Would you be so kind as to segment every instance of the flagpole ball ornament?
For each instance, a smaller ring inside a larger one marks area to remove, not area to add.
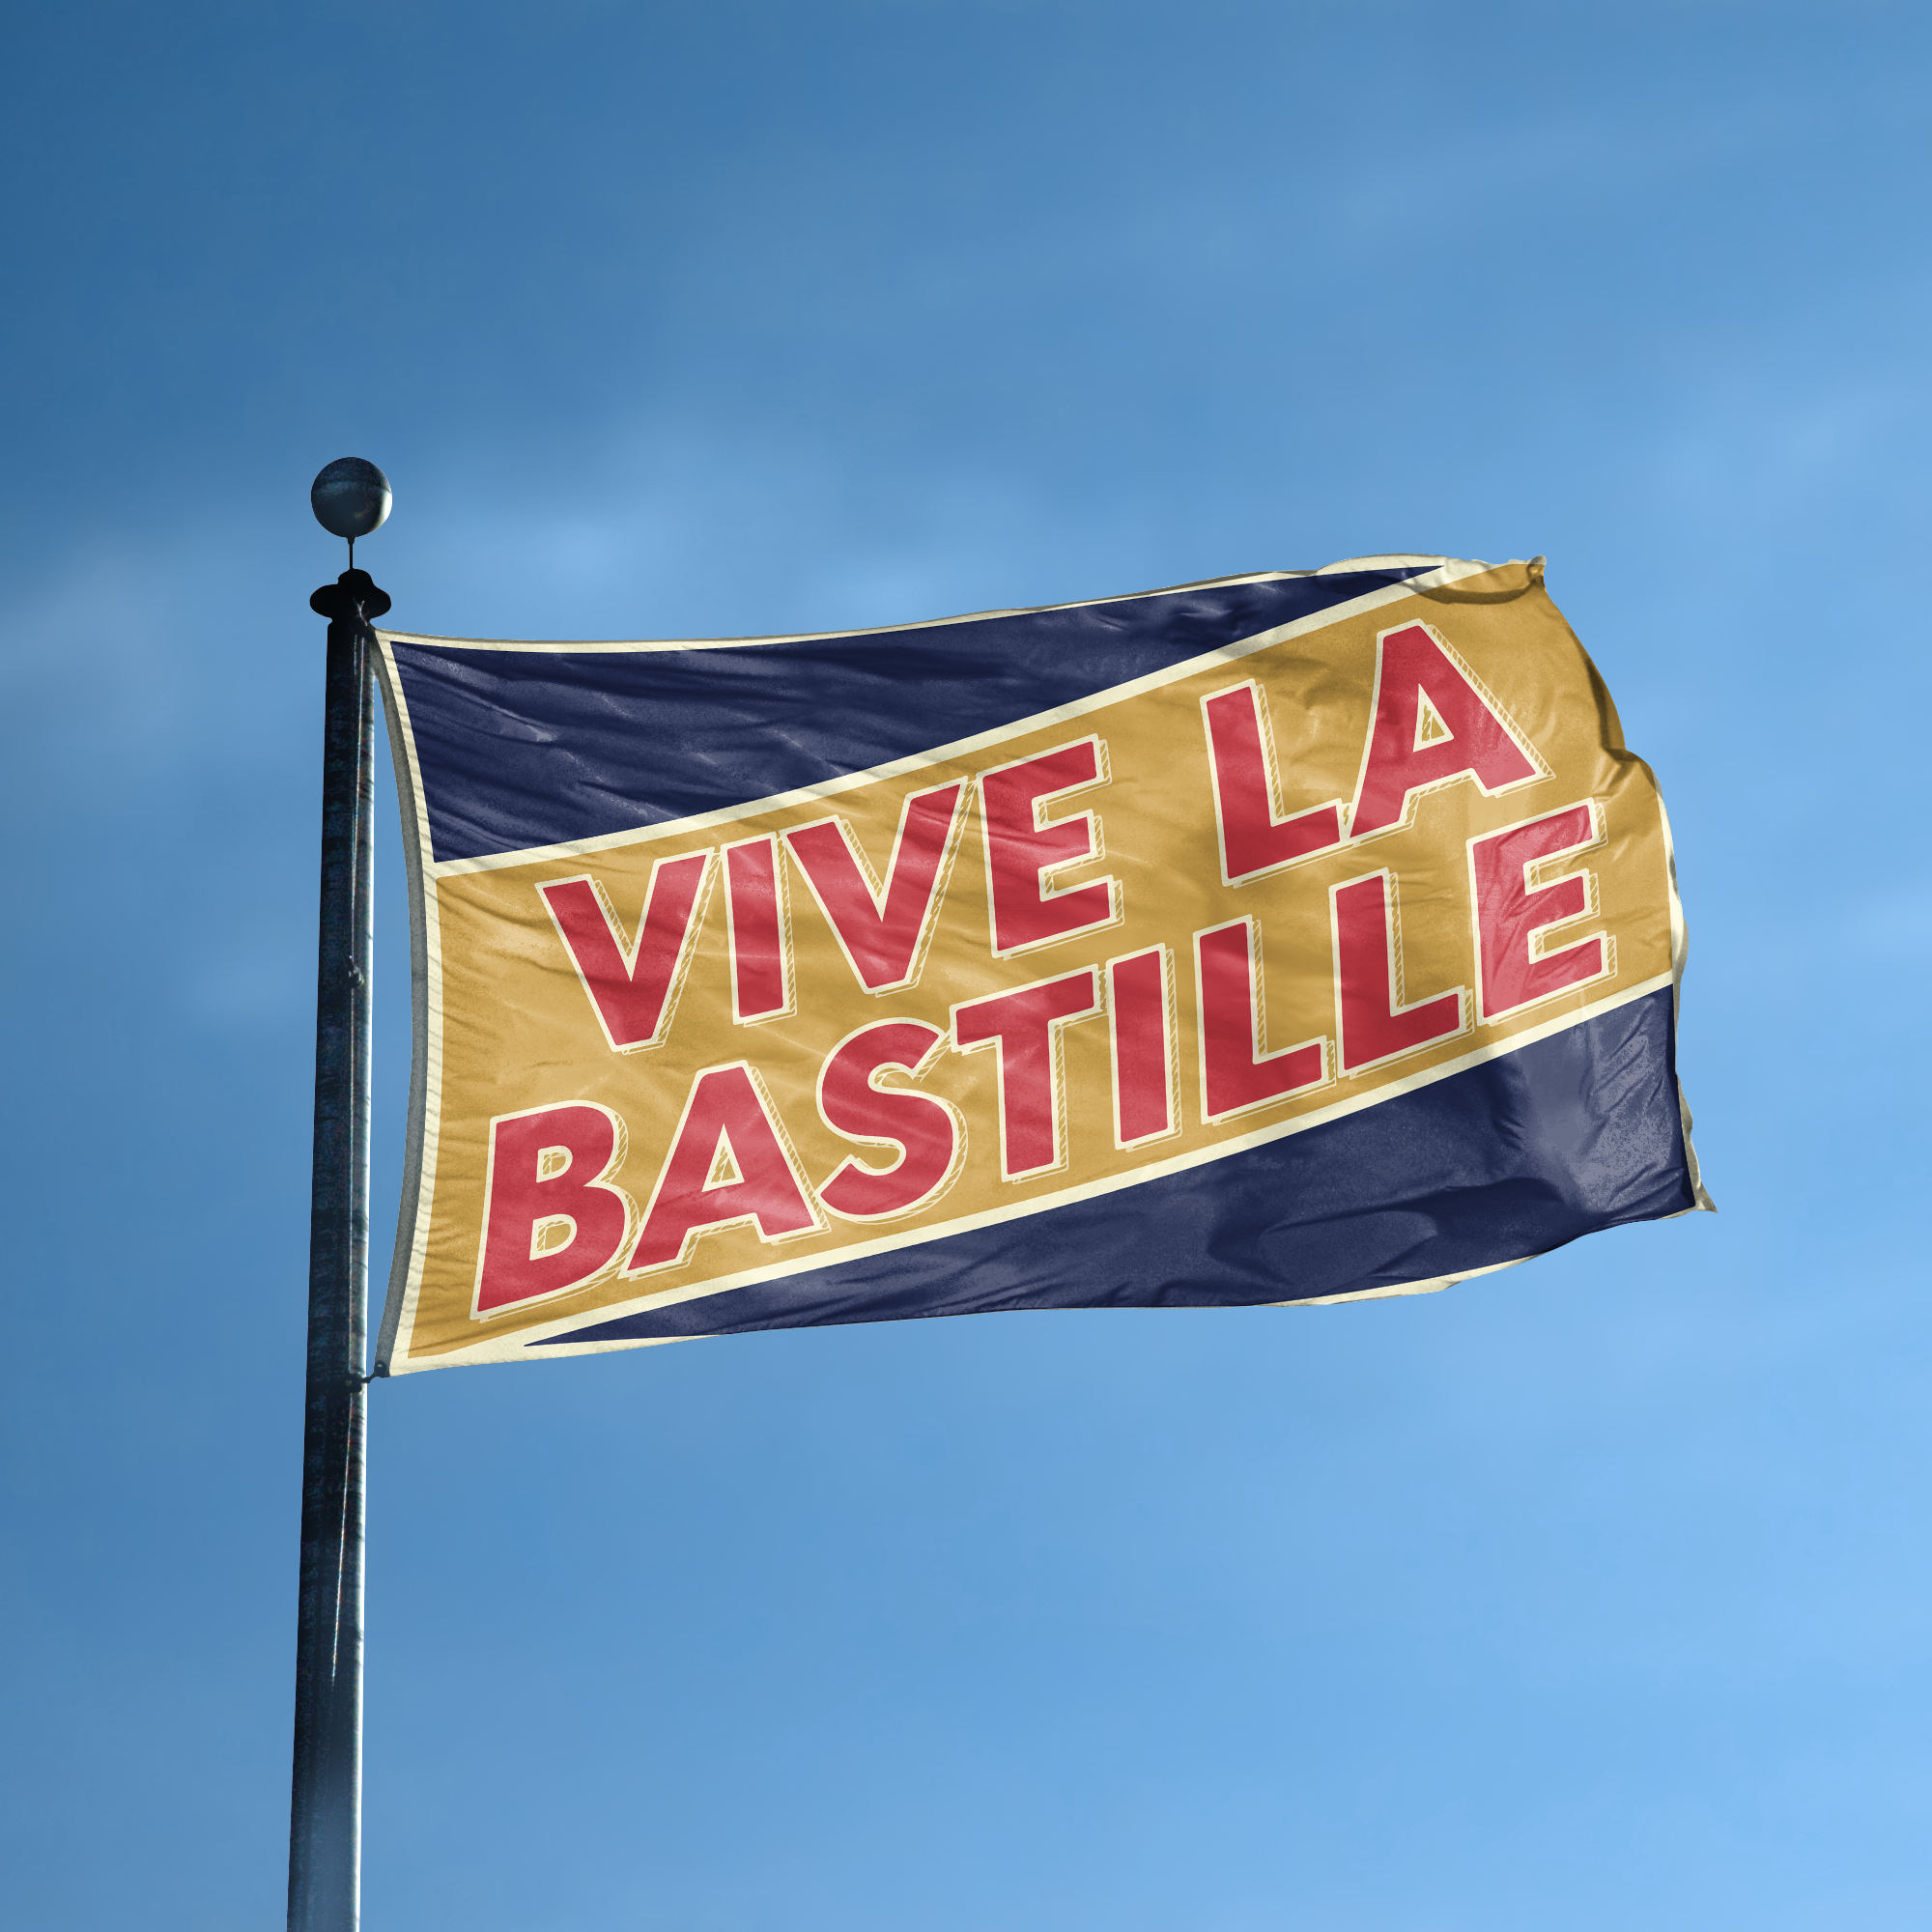
[[[389,481],[384,471],[366,459],[348,457],[329,462],[317,475],[311,487],[311,504],[316,519],[326,530],[348,541],[353,569],[355,540],[371,533],[387,520],[393,501]]]

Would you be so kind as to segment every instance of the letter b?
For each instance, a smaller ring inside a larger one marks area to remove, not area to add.
[[[479,1315],[582,1287],[610,1266],[623,1249],[635,1213],[629,1194],[606,1179],[623,1159],[626,1142],[624,1123],[608,1107],[575,1101],[493,1119],[483,1232],[476,1281],[475,1314]]]

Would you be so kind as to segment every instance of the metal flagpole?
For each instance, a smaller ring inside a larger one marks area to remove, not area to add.
[[[353,542],[385,518],[391,494],[381,471],[357,459],[343,459],[318,475],[311,498],[320,522],[351,542],[352,569],[312,595],[311,608],[330,619],[327,634],[307,1364],[288,1921],[290,1932],[355,1932],[359,1912],[366,1312],[369,1185],[374,706],[371,620],[388,611],[390,600],[353,561]]]

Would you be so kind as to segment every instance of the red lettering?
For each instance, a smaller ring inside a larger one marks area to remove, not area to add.
[[[1195,933],[1202,1103],[1204,1118],[1211,1124],[1326,1084],[1329,1077],[1326,1037],[1271,1051],[1266,1050],[1260,929],[1255,919],[1246,918]]]
[[[628,1194],[606,1178],[622,1162],[626,1144],[624,1124],[612,1111],[595,1103],[568,1102],[493,1119],[475,1296],[476,1315],[565,1293],[591,1281],[618,1259],[633,1223],[634,1206]]]
[[[964,1127],[954,1107],[936,1096],[880,1085],[881,1075],[894,1070],[917,1078],[948,1039],[945,1031],[921,1020],[879,1021],[849,1035],[824,1061],[817,1087],[819,1112],[825,1122],[845,1139],[897,1151],[892,1164],[876,1169],[849,1155],[817,1190],[821,1204],[843,1219],[865,1222],[895,1219],[932,1203],[956,1178],[964,1151]]]
[[[788,906],[776,836],[767,836],[724,846],[727,918],[731,961],[734,1021],[748,1025],[793,1012]]]
[[[1175,1092],[1175,1000],[1171,952],[1164,945],[1107,961],[1107,995],[1114,1079],[1115,1133],[1117,1148],[1125,1149],[1167,1137],[1179,1130]]]
[[[580,977],[611,1050],[622,1052],[661,1045],[668,1035],[700,919],[712,856],[706,851],[661,859],[654,864],[636,939],[628,939],[601,882],[588,875],[542,884],[537,888]]]
[[[883,889],[844,818],[834,816],[783,834],[862,987],[874,994],[902,989],[916,983],[951,864],[968,787],[962,780],[909,795],[904,802]]]
[[[1425,624],[1413,623],[1380,635],[1378,645],[1374,717],[1350,823],[1350,838],[1354,840],[1408,823],[1418,795],[1470,777],[1491,796],[1548,775],[1546,766],[1449,645]]]
[[[1546,938],[1552,928],[1595,913],[1598,903],[1594,874],[1580,867],[1536,887],[1530,884],[1531,868],[1605,842],[1601,808],[1593,800],[1468,841],[1478,954],[1480,1018],[1487,1023],[1614,973],[1614,942],[1605,934],[1587,935],[1555,948]]]
[[[1398,906],[1393,875],[1385,869],[1331,888],[1338,1031],[1342,1072],[1351,1074],[1416,1052],[1465,1031],[1468,1023],[1463,988],[1411,1004],[1404,1004],[1405,986]]]
[[[743,1062],[703,1069],[696,1077],[645,1213],[642,1227],[624,1272],[631,1277],[685,1264],[698,1236],[749,1222],[762,1242],[772,1243],[819,1231],[826,1225],[812,1204],[791,1145],[755,1070]]]
[[[1224,883],[1233,886],[1262,877],[1340,843],[1342,836],[1340,800],[1283,816],[1277,753],[1264,695],[1254,679],[1202,698],[1209,755]]]
[[[1015,1181],[1062,1168],[1066,1158],[1062,1034],[1065,1025],[1099,1014],[1097,973],[1093,968],[952,1007],[953,1037],[956,1049],[970,1052],[990,1043],[996,1047],[1003,1179]]]
[[[1104,851],[1098,816],[1091,810],[1057,820],[1047,820],[1044,809],[1056,799],[1110,782],[1103,740],[1092,737],[981,774],[980,781],[994,955],[1007,957],[1111,924],[1120,917],[1118,881],[1109,877],[1068,889],[1048,886],[1049,874],[1100,859]]]

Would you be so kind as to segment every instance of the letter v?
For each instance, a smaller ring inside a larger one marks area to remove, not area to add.
[[[587,875],[541,884],[537,888],[564,944],[613,1052],[627,1052],[660,1045],[668,1035],[710,883],[713,854],[708,850],[656,861],[635,940],[628,940],[601,882]]]
[[[844,818],[835,816],[787,831],[784,837],[861,985],[873,995],[906,988],[917,980],[964,815],[967,781],[962,780],[908,795],[903,804],[883,890]]]

